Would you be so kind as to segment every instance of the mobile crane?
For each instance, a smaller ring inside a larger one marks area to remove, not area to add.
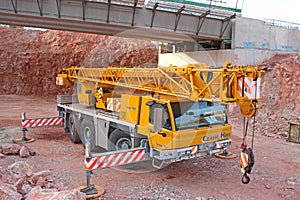
[[[89,143],[91,149],[99,146],[110,151],[142,147],[146,149],[150,159],[154,159],[162,162],[173,162],[194,157],[210,155],[223,151],[231,144],[232,128],[227,119],[226,104],[237,102],[243,115],[249,117],[254,115],[261,100],[260,95],[260,84],[261,70],[252,66],[234,66],[229,62],[225,62],[223,68],[213,69],[205,64],[190,64],[183,67],[171,66],[162,68],[116,67],[96,68],[72,67],[64,69],[62,73],[58,74],[56,80],[57,85],[67,86],[75,85],[75,101],[65,100],[61,97],[57,107],[60,114],[64,118],[64,129],[70,132],[71,141],[75,143]],[[153,163],[154,167],[159,168],[163,165],[157,165]]]

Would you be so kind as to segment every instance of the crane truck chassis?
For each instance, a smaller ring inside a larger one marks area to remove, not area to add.
[[[97,145],[109,151],[115,151],[143,147],[146,151],[147,159],[151,160],[154,167],[161,168],[164,164],[202,156],[211,155],[225,150],[231,144],[232,134],[232,128],[227,118],[226,104],[237,102],[240,106],[241,111],[244,116],[250,117],[254,115],[260,100],[260,94],[259,90],[261,71],[256,67],[248,66],[244,67],[232,66],[229,62],[219,69],[210,69],[207,65],[201,64],[184,67],[148,68],[122,68],[118,67],[96,68],[72,67],[65,69],[56,79],[57,85],[69,86],[74,85],[76,89],[75,96],[58,96],[58,111],[63,119],[65,131],[70,132],[71,142],[89,144],[92,151]]]

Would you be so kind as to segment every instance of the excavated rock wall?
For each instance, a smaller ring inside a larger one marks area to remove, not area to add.
[[[153,44],[148,41],[139,41],[132,39],[128,39],[98,35],[72,32],[56,31],[51,30],[45,31],[28,30],[15,28],[0,28],[0,88],[0,94],[40,95],[47,96],[53,96],[60,94],[72,93],[72,88],[68,88],[55,85],[55,76],[64,68],[76,65],[88,67],[106,67],[107,65],[122,66],[134,66],[141,65],[145,66],[149,63],[157,63],[158,57],[158,52]]]
[[[106,38],[105,36],[79,33],[56,31],[42,31],[8,28],[0,28],[0,39],[1,43],[0,50],[0,94],[40,95],[47,96],[55,95],[59,93],[66,93],[71,89],[55,86],[55,80],[56,74],[60,72],[64,67],[68,67],[72,65],[80,65],[87,54]]]

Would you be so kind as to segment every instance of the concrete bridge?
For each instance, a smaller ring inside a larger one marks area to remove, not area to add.
[[[232,20],[236,15],[240,15],[241,10],[183,0],[85,0],[2,0],[0,3],[0,24],[4,24],[62,30],[83,32],[99,34],[114,35],[124,31],[139,28],[145,29],[144,33],[139,37],[147,37],[147,30],[152,30],[158,32],[153,40],[177,40],[180,34],[184,34],[198,41],[215,41],[230,40],[232,33]],[[164,34],[163,31],[175,33],[180,33],[170,38],[170,34]]]

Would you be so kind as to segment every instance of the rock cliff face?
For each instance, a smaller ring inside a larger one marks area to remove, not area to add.
[[[57,31],[42,31],[18,29],[6,28],[0,28],[0,39],[1,43],[0,50],[0,94],[40,95],[47,96],[54,96],[58,94],[63,94],[72,92],[71,88],[61,87],[55,85],[55,77],[62,69],[74,65],[83,65],[86,67],[106,67],[107,65],[124,66],[128,66],[147,65],[147,63],[157,63],[158,56],[158,52],[151,42],[147,41],[137,41],[137,40],[81,33]]]
[[[83,60],[90,51],[96,47],[98,43],[102,42],[107,37],[97,35],[78,33],[55,31],[37,31],[20,29],[2,28],[0,30],[0,39],[1,43],[0,50],[0,82],[1,86],[0,90],[0,94],[42,95],[45,96],[54,95],[58,93],[64,93],[68,91],[68,88],[60,88],[55,85],[55,80],[56,74],[60,72],[65,67],[82,64]]]

